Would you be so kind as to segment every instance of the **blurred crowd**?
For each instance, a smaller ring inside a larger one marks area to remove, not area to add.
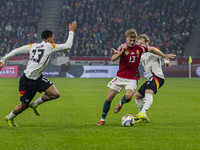
[[[28,44],[35,42],[37,35],[36,35],[38,27],[38,23],[41,17],[42,1],[43,0],[1,0],[0,11],[0,57],[8,53],[13,49],[23,45]]]
[[[184,55],[185,48],[189,42],[193,27],[196,23],[196,15],[199,8],[199,0],[64,0],[59,20],[58,35],[55,35],[55,43],[64,43],[68,36],[68,25],[73,21],[77,22],[77,28],[72,49],[64,52],[57,53],[58,56],[96,56],[105,57],[110,56],[110,47],[117,49],[119,45],[125,42],[125,33],[128,29],[135,28],[138,34],[147,34],[151,41],[150,45],[157,46],[163,53],[174,53],[180,56]],[[1,0],[0,13],[0,57],[4,55],[14,48],[37,41],[37,34],[38,23],[41,18],[41,12],[43,0]]]
[[[163,53],[170,53],[172,52],[180,56],[184,55],[185,48],[189,42],[192,28],[196,23],[196,14],[199,7],[199,0],[127,0],[64,0],[63,8],[60,17],[59,33],[56,39],[57,44],[65,42],[68,36],[68,30],[67,25],[71,22],[75,20],[78,24],[73,46],[70,52],[68,51],[60,55],[77,56],[110,56],[110,47],[117,49],[119,45],[125,42],[125,37],[124,33],[131,28],[135,28],[138,34],[147,34],[151,41],[151,45],[158,47]]]

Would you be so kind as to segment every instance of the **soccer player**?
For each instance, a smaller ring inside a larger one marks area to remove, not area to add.
[[[173,58],[177,55],[169,54],[167,55],[160,52],[151,47],[148,48],[147,46],[138,44],[136,42],[137,34],[135,29],[130,29],[125,33],[126,39],[126,43],[123,43],[117,50],[117,52],[115,49],[111,48],[111,53],[115,53],[114,54],[111,58],[112,61],[115,61],[120,58],[119,67],[119,69],[117,75],[108,83],[109,91],[106,99],[103,106],[102,116],[101,120],[96,124],[99,125],[104,125],[105,123],[105,119],[110,108],[111,103],[116,94],[120,92],[125,85],[126,94],[125,92],[125,94],[116,107],[115,106],[114,113],[115,113],[119,112],[122,107],[124,103],[128,103],[131,99],[137,87],[137,80],[139,80],[140,76],[138,68],[140,62],[141,54],[147,52],[151,52],[160,55],[166,59],[171,58]]]
[[[139,123],[143,122],[147,123],[150,121],[149,120],[146,114],[147,110],[149,109],[153,102],[153,94],[156,94],[158,90],[164,83],[164,77],[161,64],[161,60],[164,60],[165,64],[168,68],[171,68],[171,63],[167,60],[162,57],[161,56],[150,53],[144,53],[143,55],[142,53],[141,60],[142,64],[147,75],[147,80],[139,89],[134,96],[136,104],[140,112],[135,116],[134,117],[135,123]],[[148,47],[150,47],[149,45],[150,41],[147,35],[143,34],[137,38],[137,40],[138,44],[142,44]],[[158,48],[150,46],[153,48],[158,51],[160,51]]]
[[[49,61],[50,57],[52,53],[60,51],[69,49],[72,47],[74,35],[74,31],[75,31],[77,25],[75,21],[70,24],[69,25],[69,36],[65,44],[57,44],[53,43],[54,41],[54,35],[52,31],[50,30],[44,30],[41,34],[42,40],[44,40],[40,43],[34,43],[17,48],[13,50],[8,54],[0,60],[0,70],[1,70],[7,60],[13,56],[20,53],[29,53],[29,60],[23,75],[20,79],[19,84],[19,92],[21,104],[17,105],[5,118],[5,119],[11,127],[18,127],[18,126],[15,121],[14,118],[25,110],[29,107],[33,109],[36,115],[40,116],[40,113],[37,106],[43,103],[60,97],[60,94],[56,87],[54,86],[52,82],[47,79],[48,78],[43,77],[42,72],[45,68]],[[32,103],[31,101],[34,97],[36,93],[37,92],[44,92],[46,93],[34,101]]]

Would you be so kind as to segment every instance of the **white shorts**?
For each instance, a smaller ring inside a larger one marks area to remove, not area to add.
[[[125,90],[130,89],[131,89],[134,93],[137,87],[137,80],[131,79],[126,79],[118,77],[114,77],[108,84],[107,86],[112,89],[118,91],[116,92],[120,92],[123,88],[125,85]]]

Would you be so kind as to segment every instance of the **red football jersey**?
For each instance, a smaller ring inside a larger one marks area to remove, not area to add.
[[[120,56],[119,69],[117,73],[117,76],[123,78],[129,79],[133,79],[137,80],[140,79],[140,76],[138,68],[140,61],[140,60],[142,53],[148,52],[148,47],[147,47],[144,45],[143,45],[136,43],[134,47],[132,47],[132,48],[127,45],[127,50]],[[122,46],[127,43],[123,43],[122,45],[121,44],[117,50],[118,52],[122,51]]]

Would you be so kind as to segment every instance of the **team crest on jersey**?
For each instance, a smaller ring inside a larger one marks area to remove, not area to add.
[[[113,84],[110,82],[109,85],[110,86]]]
[[[139,50],[136,51],[137,57],[138,59],[139,57]]]
[[[125,52],[125,55],[129,55],[129,51],[127,49]]]

